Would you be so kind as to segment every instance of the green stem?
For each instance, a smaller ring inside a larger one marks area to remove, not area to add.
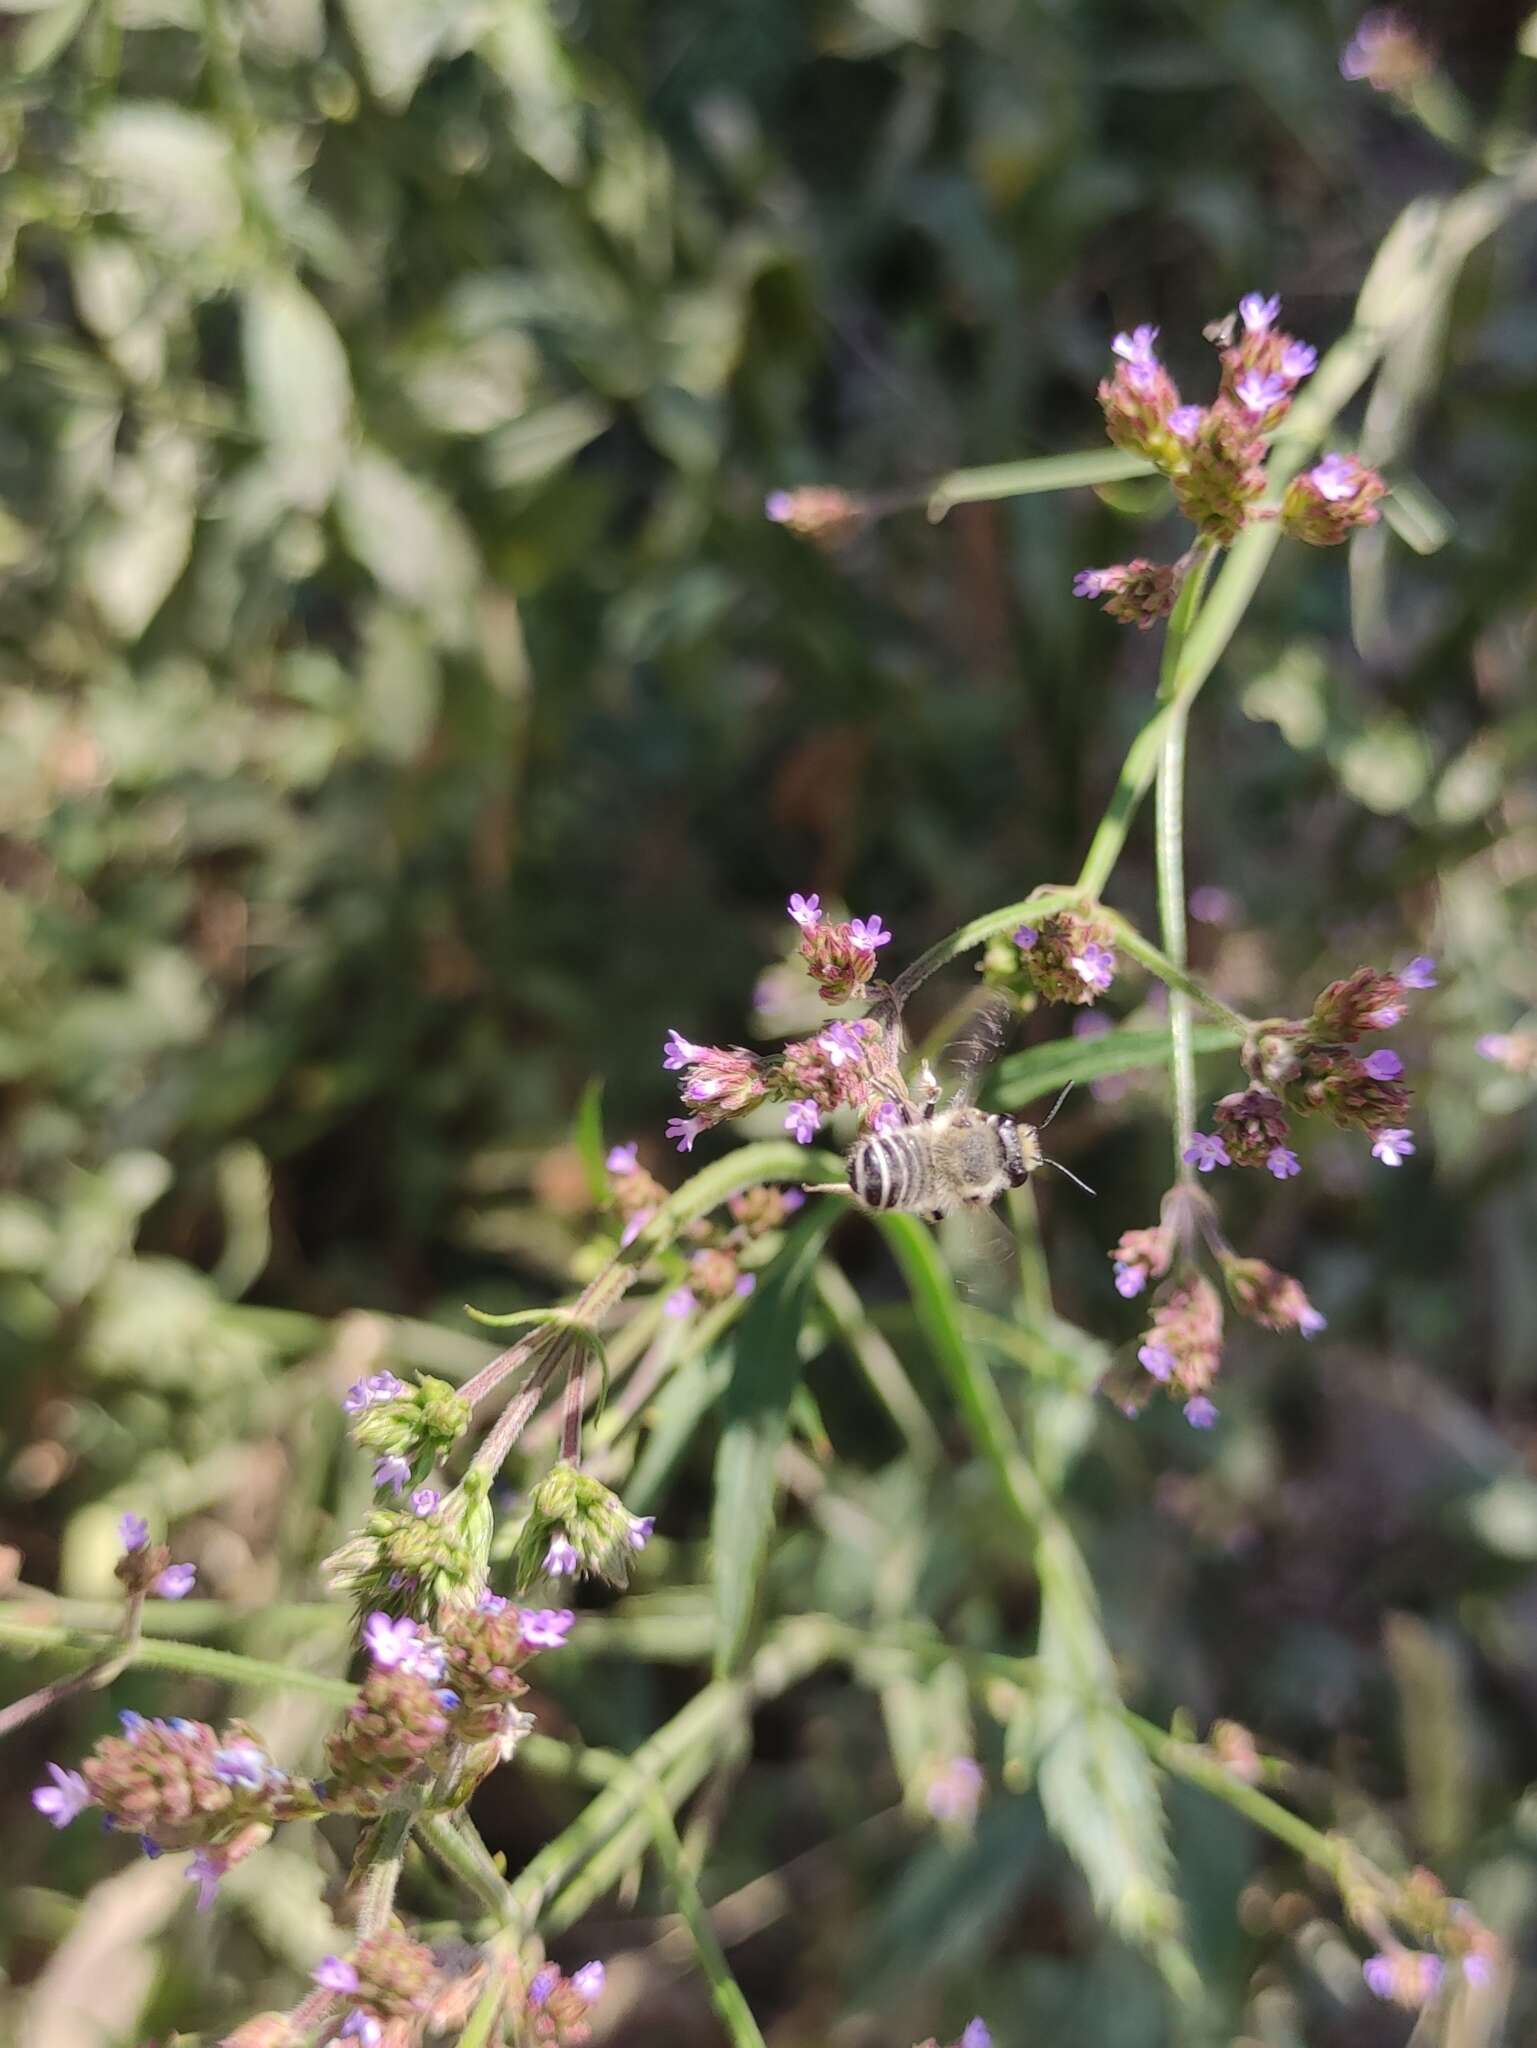
[[[1156,869],[1161,935],[1166,953],[1182,970],[1186,963],[1187,941],[1183,838],[1183,795],[1187,709],[1180,704],[1167,724],[1158,773],[1156,807]],[[1184,1159],[1195,1129],[1195,1070],[1189,997],[1181,988],[1170,987],[1168,1001],[1173,1097],[1173,1139],[1175,1178],[1189,1180],[1194,1170]]]
[[[115,1664],[118,1669],[134,1667],[173,1670],[233,1684],[265,1685],[309,1692],[349,1704],[357,1690],[350,1683],[291,1665],[277,1664],[202,1645],[142,1637]],[[79,1651],[96,1659],[104,1646],[103,1634],[62,1625],[14,1621],[0,1613],[0,1647],[13,1646],[18,1649]]]
[[[399,1811],[386,1814],[379,1822],[366,1852],[366,1860],[360,1883],[360,1900],[356,1926],[357,1940],[361,1943],[382,1932],[390,1920],[405,1853],[416,1817],[412,1812]]]
[[[735,2048],[765,2048],[764,2039],[731,1969],[699,1892],[668,1807],[653,1783],[645,1787],[645,1806],[652,1830],[653,1841],[710,1990],[712,2003]]]
[[[952,506],[1110,483],[1155,475],[1155,466],[1144,457],[1113,448],[1052,457],[1032,458],[1006,463],[954,471],[938,478],[926,495],[930,519],[941,520]]]

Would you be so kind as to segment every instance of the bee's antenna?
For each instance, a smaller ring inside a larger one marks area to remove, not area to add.
[[[1043,1156],[1041,1164],[1051,1166],[1061,1172],[1088,1195],[1095,1196],[1097,1192],[1069,1169],[1060,1162]]]
[[[1061,1091],[1046,1119],[1037,1127],[1038,1131],[1043,1131],[1048,1128],[1057,1115],[1075,1083],[1070,1081]]]

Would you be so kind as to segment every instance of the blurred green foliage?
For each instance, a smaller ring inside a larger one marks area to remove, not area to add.
[[[1145,484],[887,519],[831,557],[764,522],[765,490],[809,480],[909,493],[951,468],[1091,445],[1108,332],[1153,318],[1179,375],[1204,391],[1202,325],[1250,287],[1280,288],[1297,331],[1331,341],[1386,228],[1411,197],[1453,194],[1477,169],[1335,67],[1347,20],[1322,4],[789,0],[29,0],[0,14],[0,575],[0,1515],[27,1584],[103,1597],[117,1509],[143,1503],[186,1526],[209,1596],[264,1611],[237,1626],[188,1609],[187,1631],[334,1671],[342,1646],[310,1608],[313,1563],[365,1499],[330,1397],[380,1355],[462,1376],[486,1356],[457,1305],[528,1306],[566,1288],[591,1201],[569,1131],[584,1082],[602,1074],[611,1136],[660,1130],[662,1029],[746,1037],[755,977],[785,950],[784,893],[815,886],[895,925],[904,958],[967,917],[1072,873],[1151,690],[1155,651],[1068,596],[1073,568],[1134,553],[1163,500]],[[1358,420],[1360,449],[1396,475],[1399,516],[1339,557],[1281,556],[1193,731],[1189,878],[1228,892],[1196,963],[1236,1003],[1279,1011],[1358,959],[1434,949],[1445,981],[1412,1052],[1431,1142],[1393,1177],[1323,1137],[1294,1189],[1229,1190],[1244,1245],[1302,1274],[1333,1325],[1320,1352],[1236,1338],[1219,1441],[1109,1415],[1087,1393],[1104,1354],[1071,1330],[1008,1377],[1035,1464],[1086,1550],[1126,1687],[1151,1716],[1231,1714],[1334,1781],[1304,1795],[1388,1861],[1429,1857],[1518,1945],[1537,1916],[1535,1147],[1530,1082],[1474,1053],[1537,1008],[1535,222],[1521,214],[1449,272],[1440,314],[1395,349]],[[1131,2048],[1175,2037],[1155,1970],[1101,1926],[1029,1790],[993,1793],[968,1841],[905,1820],[870,1692],[822,1676],[773,1704],[711,1820],[710,1898],[802,1854],[804,1885],[732,1955],[775,2047],[877,2048],[987,2010],[1003,2048],[1041,2038]],[[870,1237],[838,1240],[870,1319],[827,1278],[802,1340],[814,1402],[791,1412],[794,1488],[763,1570],[764,1611],[932,1621],[963,1646],[1029,1648],[1050,1595],[951,1422],[943,1350]],[[293,1843],[268,1852],[202,1954],[162,1940],[186,1888],[161,1866],[128,1867],[78,1907],[114,1850],[44,1833],[24,1798],[40,1756],[71,1757],[108,1716],[92,1699],[19,1741],[4,1960],[49,2048],[238,2018],[327,1946],[318,1872]],[[1407,2018],[1367,2008],[1334,1903],[1218,1806],[1182,1789],[1173,1801],[1174,1871],[1207,2001],[1186,2039],[1370,2045],[1407,2039]],[[721,1351],[669,1382],[639,1470],[665,1533],[631,1612],[665,1656],[575,1651],[544,1708],[552,1729],[630,1750],[696,1683]],[[1132,1327],[1105,1285],[1104,1247],[1154,1214],[1167,1139],[1155,1080],[1065,1117],[1062,1148],[1103,1197],[1045,1196],[1054,1305],[1108,1344]],[[994,1783],[1017,1703],[965,1685],[869,1672],[908,1801],[935,1758],[977,1745]],[[1489,163],[1509,162],[1533,111],[1517,13],[1493,6],[1431,21]],[[703,1997],[640,1949],[610,2039],[711,2041]],[[483,1828],[513,1869],[575,1811],[575,1796],[519,1778],[485,1794]],[[848,1368],[848,1347],[905,1360],[939,1428],[904,1444]],[[1145,918],[1152,878],[1140,832],[1112,893]],[[319,1708],[266,1701],[274,1740],[314,1742]],[[142,1672],[112,1702],[184,1700],[197,1684]],[[585,1951],[643,1939],[593,1899]],[[1093,1828],[1094,1769],[1046,1799]],[[1073,1843],[1105,1906],[1114,1843]]]

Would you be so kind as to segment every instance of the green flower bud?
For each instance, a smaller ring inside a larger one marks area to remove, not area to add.
[[[545,1572],[561,1575],[576,1573],[598,1577],[619,1588],[627,1586],[637,1547],[636,1524],[618,1497],[598,1480],[565,1463],[556,1465],[533,1491],[527,1520],[512,1553],[515,1584],[523,1589]]]
[[[353,1435],[357,1444],[382,1456],[406,1458],[413,1466],[425,1466],[446,1456],[470,1426],[471,1408],[458,1391],[446,1381],[423,1375],[415,1387],[398,1396],[363,1408],[353,1420]]]

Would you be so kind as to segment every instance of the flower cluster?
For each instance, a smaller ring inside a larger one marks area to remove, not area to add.
[[[1416,1152],[1412,1132],[1403,1121],[1410,1100],[1401,1056],[1388,1046],[1360,1054],[1355,1046],[1365,1034],[1393,1028],[1405,1014],[1409,993],[1436,987],[1434,961],[1420,955],[1395,974],[1364,967],[1325,988],[1307,1019],[1269,1019],[1256,1027],[1240,1054],[1252,1085],[1221,1098],[1214,1107],[1214,1132],[1195,1134],[1183,1157],[1203,1174],[1224,1166],[1263,1166],[1280,1180],[1301,1171],[1296,1154],[1289,1146],[1290,1114],[1325,1113],[1339,1128],[1363,1130],[1370,1138],[1372,1156],[1393,1167]]]
[[[1036,994],[1048,1001],[1088,1006],[1110,988],[1118,965],[1107,926],[1069,910],[1041,918],[1037,924],[1018,927],[1012,935],[1025,978]]]
[[[730,1198],[731,1227],[725,1229],[704,1217],[689,1223],[686,1233],[696,1247],[688,1256],[686,1278],[673,1288],[664,1301],[664,1312],[674,1318],[685,1318],[702,1304],[749,1296],[756,1286],[756,1274],[743,1268],[745,1259],[759,1256],[752,1247],[779,1231],[804,1202],[804,1195],[798,1188],[782,1188],[764,1184]],[[613,1147],[606,1156],[612,1197],[624,1220],[620,1240],[622,1249],[635,1241],[665,1197],[665,1190],[638,1162],[638,1147],[632,1143]]]
[[[792,490],[774,490],[764,500],[764,512],[769,521],[827,548],[838,548],[858,532],[868,516],[866,508],[848,493],[834,486],[811,485]]]
[[[606,1975],[602,1962],[590,1961],[567,1975],[552,1964],[542,1965],[529,1980],[524,2002],[527,2034],[533,2043],[549,2044],[549,2048],[580,2048],[592,2035],[586,2016],[602,1995]]]
[[[336,2038],[361,2044],[361,2048],[380,2048],[384,2042],[418,2037],[443,1976],[432,1950],[392,1926],[360,1943],[350,1957],[326,1956],[312,1974],[316,1987],[350,2003]]]
[[[1287,533],[1312,545],[1329,545],[1344,540],[1354,528],[1377,521],[1382,478],[1353,456],[1333,452],[1289,484],[1277,509],[1263,510],[1268,442],[1289,412],[1296,389],[1317,365],[1317,350],[1279,327],[1280,299],[1250,292],[1240,300],[1237,312],[1211,330],[1220,350],[1218,393],[1209,406],[1185,403],[1155,349],[1159,329],[1146,324],[1114,336],[1115,369],[1097,388],[1108,437],[1114,445],[1144,457],[1170,478],[1179,508],[1197,529],[1199,544],[1225,549],[1257,518],[1279,518]],[[1075,596],[1108,599],[1103,608],[1112,618],[1144,629],[1171,611],[1194,550],[1171,565],[1142,560],[1078,571],[1072,586]]]
[[[883,927],[879,914],[834,923],[823,919],[819,895],[791,894],[787,912],[801,930],[799,951],[826,1002],[838,1005],[863,995],[874,976],[879,950],[891,942],[893,934]]]
[[[594,1576],[622,1590],[628,1583],[634,1558],[648,1543],[654,1524],[653,1518],[631,1516],[620,1499],[597,1479],[564,1461],[553,1466],[531,1493],[527,1517],[513,1553],[513,1576],[519,1585],[527,1585],[542,1573],[551,1576]]]
[[[1366,81],[1377,92],[1405,95],[1434,69],[1433,55],[1411,22],[1395,8],[1377,8],[1363,16],[1340,58],[1340,72],[1347,81]]]
[[[142,1598],[152,1594],[160,1598],[173,1601],[182,1599],[194,1589],[197,1568],[189,1562],[172,1563],[168,1546],[150,1541],[147,1521],[130,1511],[121,1516],[118,1527],[124,1551],[115,1568],[115,1575],[131,1598]]]
[[[487,1477],[472,1466],[456,1488],[444,1497],[428,1486],[416,1489],[404,1507],[376,1507],[359,1530],[326,1559],[322,1570],[331,1589],[353,1592],[361,1606],[403,1613],[410,1609],[435,1610],[440,1604],[471,1597],[483,1579],[493,1534]]]
[[[472,1410],[461,1394],[448,1382],[423,1374],[411,1388],[390,1372],[382,1372],[353,1384],[343,1402],[344,1410],[352,1417],[351,1432],[357,1444],[376,1455],[373,1477],[375,1486],[399,1495],[410,1484],[419,1490],[438,1460],[446,1456],[469,1428]]]
[[[1312,1336],[1325,1327],[1325,1318],[1314,1308],[1299,1282],[1263,1261],[1241,1256],[1222,1238],[1212,1205],[1202,1192],[1180,1185],[1166,1194],[1159,1224],[1125,1232],[1111,1252],[1115,1290],[1128,1300],[1140,1296],[1153,1284],[1149,1321],[1136,1342],[1137,1372],[1116,1370],[1108,1386],[1126,1412],[1137,1413],[1158,1387],[1182,1400],[1186,1419],[1198,1429],[1213,1426],[1218,1415],[1209,1393],[1221,1367],[1224,1323],[1223,1299],[1198,1263],[1204,1250],[1214,1260],[1230,1302],[1239,1314],[1267,1329]]]

